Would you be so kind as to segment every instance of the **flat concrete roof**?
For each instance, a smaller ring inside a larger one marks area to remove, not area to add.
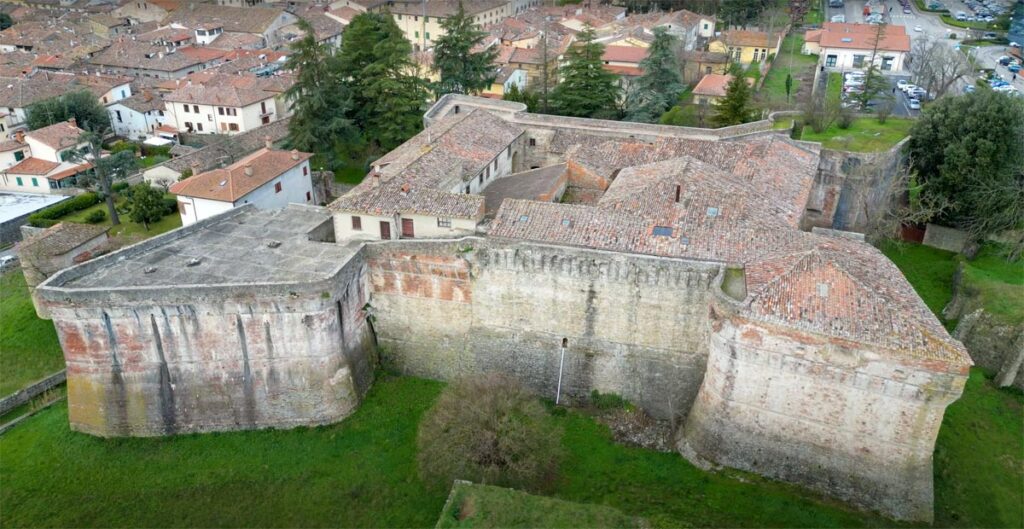
[[[560,185],[560,181],[566,173],[566,164],[559,164],[512,174],[494,181],[482,191],[485,201],[486,216],[494,216],[505,198],[545,201],[550,201]]]
[[[44,208],[70,198],[69,196],[41,194],[0,192],[0,223],[4,223]]]
[[[71,269],[54,278],[50,286],[68,288],[98,288],[113,289],[133,287],[263,284],[313,281],[328,278],[339,270],[359,248],[309,240],[307,233],[332,219],[323,208],[291,205],[286,208],[275,210],[260,210],[253,207],[239,208],[159,236],[90,262],[78,270]]]

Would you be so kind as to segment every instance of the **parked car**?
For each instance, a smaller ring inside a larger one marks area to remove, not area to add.
[[[1021,66],[1017,64],[1013,63],[1015,64],[1011,64],[1006,68],[1012,73],[1019,73],[1021,70]]]
[[[965,21],[967,18],[966,12],[960,11],[956,13],[954,18],[959,21]]]
[[[908,96],[914,99],[923,100],[928,96],[928,92],[924,89],[916,86],[913,90],[907,92]]]
[[[899,79],[896,83],[897,88],[903,91],[906,86],[910,84],[907,80]]]
[[[998,37],[997,33],[991,32],[986,32],[983,36],[984,39],[997,39]]]
[[[831,17],[831,22],[836,23],[845,23],[845,15],[843,14],[839,14]]]
[[[912,29],[916,32],[922,32],[923,30],[922,26],[918,25],[917,25]]]
[[[1008,56],[1003,56],[999,57],[998,62],[999,64],[1003,66],[1007,66],[1010,64],[1011,58]]]
[[[921,106],[920,100],[916,99],[910,99],[908,103],[908,107],[913,110],[920,110]]]
[[[911,9],[907,6],[904,6],[903,9],[903,13],[906,14],[910,14],[912,13]]]
[[[913,90],[919,88],[915,85],[909,83],[904,86],[901,89],[903,92],[909,94],[911,90]]]
[[[5,271],[12,268],[16,267],[18,264],[18,257],[14,255],[5,255],[0,257],[0,271]]]
[[[964,92],[967,93],[973,93],[975,90],[976,89],[974,85],[966,85],[964,89]]]

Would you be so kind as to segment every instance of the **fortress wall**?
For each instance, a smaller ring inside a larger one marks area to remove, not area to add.
[[[47,289],[45,301],[60,338],[67,366],[69,417],[72,429],[102,436],[151,436],[178,433],[311,425],[335,422],[352,412],[372,382],[373,338],[361,309],[367,297],[365,264],[359,254],[328,280],[301,284],[284,284],[244,287],[135,288],[116,290],[77,290]]]
[[[408,374],[446,380],[495,370],[514,375],[543,396],[555,397],[563,338],[567,344],[562,372],[562,398],[584,399],[593,389],[620,394],[660,418],[687,413],[704,373],[707,342],[707,289],[720,270],[716,264],[628,255],[525,243],[468,238],[458,241],[395,241],[369,244],[367,250],[372,288],[371,306],[383,361]]]
[[[707,370],[697,399],[679,438],[679,451],[695,462],[712,462],[808,486],[823,493],[901,519],[931,521],[933,509],[932,452],[946,406],[960,396],[967,374],[943,370],[939,364],[915,365],[884,357],[884,352],[868,350],[815,335],[746,320],[715,304]]]
[[[804,220],[804,228],[821,227],[847,231],[866,232],[873,221],[885,215],[894,197],[893,180],[907,160],[903,150],[906,139],[889,150],[875,153],[849,152],[822,148],[818,172],[811,191]]]

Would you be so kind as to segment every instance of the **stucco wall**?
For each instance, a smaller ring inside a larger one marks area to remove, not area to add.
[[[473,238],[456,241],[397,241],[368,244],[366,251],[370,270],[372,312],[383,361],[408,374],[445,380],[492,371],[511,373],[543,396],[555,397],[563,338],[568,343],[562,373],[562,398],[583,398],[594,389],[620,394],[658,417],[683,414],[689,408],[703,375],[707,338],[707,290],[720,267],[712,264]]]
[[[678,449],[696,463],[711,462],[805,485],[828,495],[902,519],[931,521],[933,512],[932,453],[945,408],[961,394],[967,373],[948,369],[935,362],[917,364],[897,361],[880,351],[867,350],[821,336],[757,323],[735,315],[724,303],[714,302],[707,369],[699,395],[680,434]]]
[[[69,420],[73,429],[101,436],[138,436],[322,424],[338,421],[351,413],[372,381],[373,340],[362,309],[367,296],[365,263],[357,255],[330,280],[298,284],[282,284],[269,286],[166,288],[63,292],[58,287],[43,293],[64,351],[68,376]]]

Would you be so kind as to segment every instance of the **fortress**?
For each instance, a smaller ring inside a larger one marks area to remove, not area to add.
[[[819,145],[794,141],[755,124],[708,130],[532,115],[519,104],[446,95],[425,115],[427,129],[376,162],[364,182],[325,208],[292,205],[282,210],[238,208],[60,272],[36,288],[37,309],[57,328],[66,362],[71,428],[101,436],[145,436],[332,423],[350,415],[372,383],[374,366],[383,363],[404,373],[445,380],[491,371],[513,374],[542,396],[584,400],[594,390],[620,394],[656,417],[678,419],[677,450],[696,464],[729,466],[792,482],[901,519],[932,520],[932,451],[946,406],[961,395],[971,361],[961,344],[950,337],[892,263],[854,235],[820,227],[843,227],[836,174],[827,174]]]

